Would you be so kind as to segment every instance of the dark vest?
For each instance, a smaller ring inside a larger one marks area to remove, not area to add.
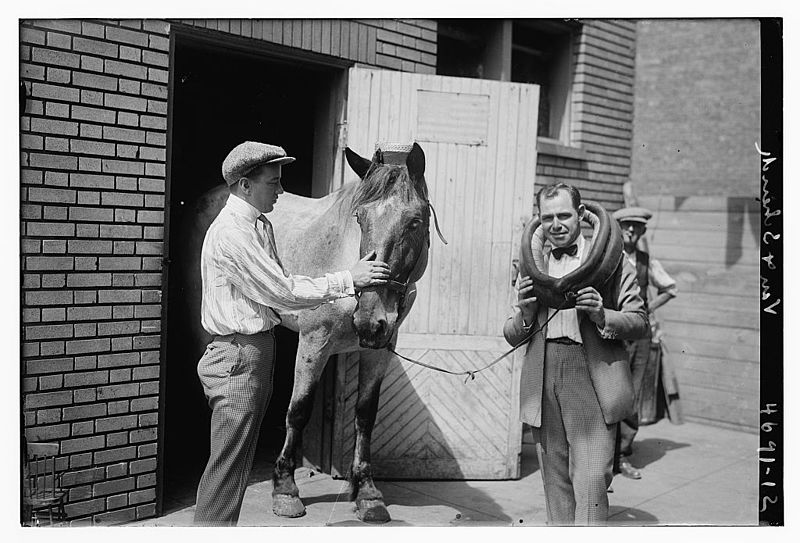
[[[649,254],[638,249],[636,249],[636,271],[637,279],[640,289],[640,296],[644,302],[645,308],[649,307],[648,306],[649,269]]]

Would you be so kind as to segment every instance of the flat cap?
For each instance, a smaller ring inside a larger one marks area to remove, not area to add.
[[[646,223],[652,216],[652,212],[646,208],[640,207],[625,207],[613,213],[613,217],[620,222],[625,221]]]
[[[228,185],[234,184],[242,177],[257,167],[266,164],[282,165],[294,162],[296,158],[287,156],[285,151],[282,147],[251,141],[246,141],[233,148],[222,163],[222,175]]]

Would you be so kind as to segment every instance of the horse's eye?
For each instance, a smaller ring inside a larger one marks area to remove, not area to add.
[[[412,219],[409,223],[408,228],[411,229],[415,229],[421,225],[422,224],[422,220],[418,219]]]

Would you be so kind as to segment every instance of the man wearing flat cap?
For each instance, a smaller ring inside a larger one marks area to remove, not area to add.
[[[198,364],[197,371],[212,413],[210,456],[198,488],[194,523],[202,525],[233,525],[237,523],[253,459],[261,423],[271,396],[274,350],[274,326],[281,322],[276,310],[310,309],[338,298],[354,295],[356,290],[385,283],[390,274],[386,263],[372,260],[374,252],[370,253],[350,270],[330,273],[319,279],[285,273],[278,255],[271,224],[264,214],[271,212],[281,192],[281,167],[295,161],[280,147],[248,140],[234,148],[222,163],[222,174],[230,190],[227,202],[207,231],[201,251],[202,292],[201,315],[202,325],[213,338]]]
[[[647,222],[652,216],[652,212],[642,207],[627,207],[616,211],[613,215],[620,225],[622,231],[625,257],[635,268],[641,296],[648,311],[651,328],[656,326],[653,311],[677,295],[677,288],[675,280],[669,276],[660,263],[646,252],[638,248],[639,241],[646,231]],[[630,365],[635,395],[634,413],[619,422],[615,460],[615,472],[632,479],[641,479],[641,472],[632,465],[629,458],[632,453],[632,445],[639,428],[645,378],[648,373],[653,374],[653,371],[648,371],[648,365],[653,363],[651,345],[659,341],[658,333],[653,333],[650,337],[628,342]],[[653,300],[648,300],[648,291],[650,286],[656,287],[657,295]]]

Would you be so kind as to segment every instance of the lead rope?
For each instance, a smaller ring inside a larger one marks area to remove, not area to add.
[[[459,372],[455,372],[427,364],[417,360],[412,359],[398,353],[394,350],[394,346],[390,344],[387,348],[389,351],[405,361],[437,371],[457,376],[466,375],[465,383],[470,380],[474,380],[476,374],[490,368],[530,341],[534,335],[542,331],[552,319],[564,306],[569,301],[569,297],[565,296],[565,300],[561,304],[549,318],[537,329],[536,329],[506,352],[482,368],[475,370],[467,370]]]
[[[437,233],[441,241],[446,245],[448,244],[448,243],[443,236],[440,230],[437,216],[434,208],[430,202],[431,201],[428,201],[428,205],[432,212],[434,218],[434,222]]]

